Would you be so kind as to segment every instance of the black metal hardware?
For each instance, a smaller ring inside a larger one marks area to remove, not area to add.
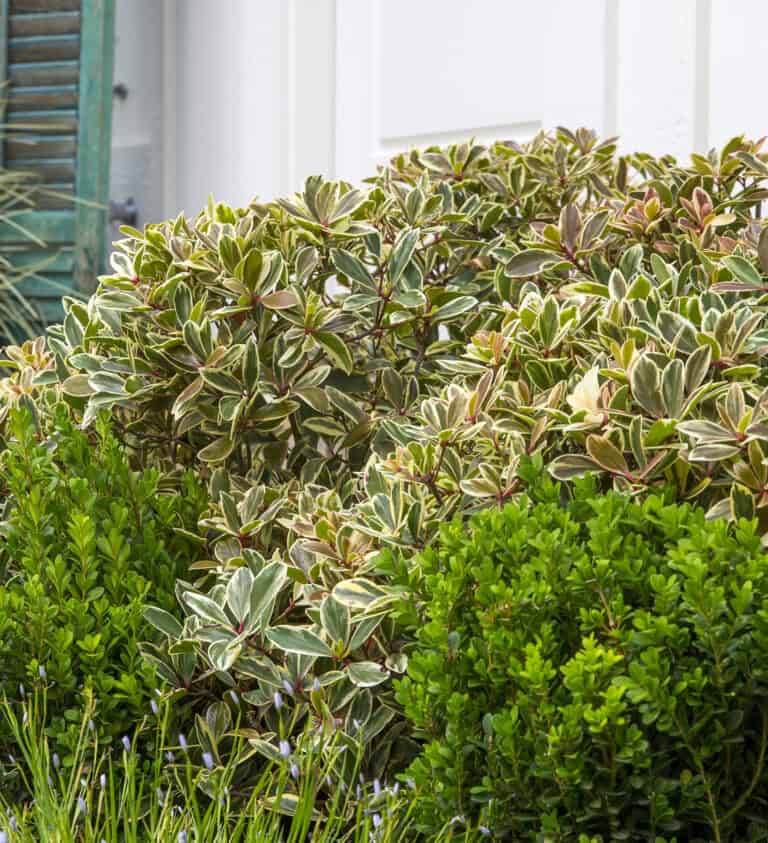
[[[138,218],[138,209],[133,196],[121,201],[110,200],[109,207],[109,221],[123,223],[128,225],[135,226]]]

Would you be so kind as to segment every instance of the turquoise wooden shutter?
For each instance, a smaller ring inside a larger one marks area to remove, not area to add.
[[[35,171],[44,183],[65,196],[43,199],[41,209],[20,214],[15,221],[44,241],[46,247],[20,253],[11,259],[20,264],[32,265],[45,258],[48,262],[38,278],[29,278],[22,289],[36,301],[46,321],[60,320],[62,288],[89,291],[105,263],[110,154],[114,39],[114,0],[0,0],[0,78],[9,80],[0,95],[5,101],[5,114],[0,117],[9,127],[35,123],[35,131],[18,128],[0,144],[0,161],[5,167]],[[0,224],[0,247],[12,256],[21,237],[12,227]]]

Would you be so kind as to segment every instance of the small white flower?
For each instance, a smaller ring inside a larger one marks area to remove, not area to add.
[[[585,421],[598,422],[602,419],[602,411],[600,405],[601,390],[598,379],[598,367],[592,367],[584,376],[575,387],[573,392],[566,399],[574,412],[586,411]]]

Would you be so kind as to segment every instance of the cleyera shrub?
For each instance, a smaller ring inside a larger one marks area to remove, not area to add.
[[[601,487],[641,496],[658,491],[703,505],[712,517],[758,517],[761,533],[768,529],[768,435],[765,367],[768,240],[760,215],[768,164],[760,143],[740,137],[684,166],[669,156],[618,155],[615,139],[600,141],[588,130],[559,129],[526,143],[461,144],[398,155],[363,187],[311,177],[295,197],[235,209],[212,200],[199,215],[123,231],[108,274],[88,302],[66,300],[64,325],[50,330],[45,347],[26,345],[8,354],[13,373],[0,388],[3,403],[34,401],[40,414],[61,398],[87,429],[103,411],[110,411],[122,441],[142,463],[173,476],[190,468],[209,489],[211,505],[198,525],[203,547],[176,586],[182,617],[174,619],[158,608],[147,615],[163,636],[145,648],[146,656],[171,686],[200,707],[200,738],[216,754],[219,740],[238,719],[255,752],[275,753],[282,733],[302,734],[308,721],[369,746],[374,771],[397,766],[415,750],[392,693],[392,678],[402,674],[423,609],[417,600],[407,606],[408,576],[391,579],[387,559],[425,548],[444,522],[517,499],[530,484],[523,466],[532,455],[563,481],[594,471]]]
[[[74,426],[65,407],[59,407],[41,429],[27,409],[13,409],[8,420],[8,441],[0,456],[0,491],[3,500],[0,527],[0,693],[12,701],[45,687],[48,735],[65,765],[78,739],[83,709],[91,701],[103,744],[128,733],[147,713],[158,679],[153,668],[140,657],[139,645],[152,631],[143,616],[148,599],[175,613],[175,579],[184,572],[196,551],[194,539],[183,534],[193,529],[206,503],[205,492],[189,473],[182,481],[182,492],[164,494],[158,469],[133,470],[122,447],[104,416],[97,420],[93,431],[86,433]],[[0,726],[0,742],[7,738]]]
[[[476,818],[506,840],[572,841],[583,835],[598,841],[742,841],[763,839],[768,831],[768,704],[768,563],[755,522],[706,521],[702,509],[652,496],[641,502],[616,493],[596,494],[594,483],[581,481],[565,506],[560,488],[548,483],[500,511],[486,510],[465,523],[457,520],[441,529],[439,543],[411,561],[424,571],[427,623],[419,630],[406,677],[398,683],[397,695],[426,746],[409,771],[419,790],[418,819],[427,830],[437,828],[457,813]]]

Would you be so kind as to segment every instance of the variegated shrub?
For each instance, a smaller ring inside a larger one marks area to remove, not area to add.
[[[48,340],[58,387],[87,425],[103,407],[112,410],[129,444],[168,471],[194,464],[210,486],[213,506],[200,531],[210,551],[178,589],[186,621],[153,615],[168,641],[150,654],[172,684],[210,691],[212,679],[239,692],[255,745],[277,732],[285,711],[272,704],[288,688],[294,727],[308,714],[351,735],[383,736],[391,747],[401,738],[386,681],[405,664],[399,630],[388,609],[394,596],[378,566],[377,553],[384,544],[420,549],[453,514],[505,503],[524,489],[529,457],[564,479],[595,470],[608,486],[637,493],[665,485],[677,497],[701,501],[714,516],[757,515],[768,529],[768,438],[766,377],[768,239],[760,215],[768,158],[759,145],[737,137],[723,149],[678,165],[671,157],[619,156],[612,140],[599,143],[592,132],[559,130],[526,143],[465,144],[396,156],[364,189],[311,177],[300,195],[237,209],[213,202],[197,216],[125,231],[98,291],[86,304],[67,300],[65,322]]]

